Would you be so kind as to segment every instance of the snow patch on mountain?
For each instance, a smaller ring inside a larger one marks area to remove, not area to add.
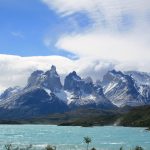
[[[114,70],[107,72],[104,76],[102,81],[93,82],[92,77],[82,78],[74,71],[67,75],[64,81],[64,85],[62,85],[59,74],[58,74],[55,66],[51,66],[50,70],[45,72],[40,70],[34,71],[29,78],[27,85],[23,88],[18,87],[6,89],[0,96],[0,116],[19,115],[15,112],[18,112],[24,116],[33,115],[44,114],[58,112],[63,112],[72,109],[82,107],[108,109],[114,109],[117,107],[115,106],[122,107],[127,105],[132,106],[146,105],[150,104],[150,75],[146,73],[134,72],[128,72],[122,73],[124,72]]]
[[[47,93],[50,97],[51,91],[51,90],[46,88],[43,88]]]
[[[104,93],[107,98],[114,104],[119,107],[122,107],[127,105],[132,106],[145,105],[145,101],[144,99],[138,90],[139,88],[136,83],[134,79],[129,75],[123,73],[119,71],[113,70],[111,71],[110,71],[105,75],[104,75],[102,83],[104,89]]]
[[[106,90],[104,90],[104,94],[105,94],[110,91],[114,88],[115,88],[115,86],[119,83],[113,83],[115,82],[111,83],[107,86],[103,88]]]
[[[143,85],[150,85],[150,74],[145,72],[133,71],[128,71],[124,73],[133,77],[131,78],[135,78],[133,79],[137,82],[136,83],[138,86]]]

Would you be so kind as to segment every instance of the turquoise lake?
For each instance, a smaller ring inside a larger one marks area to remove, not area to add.
[[[150,132],[147,131],[143,128],[139,128],[117,127],[112,126],[96,127],[91,127],[87,128],[79,127],[72,127],[68,126],[66,127],[62,126],[46,125],[0,125],[0,149],[4,149],[4,145],[10,143],[15,146],[18,145],[23,147],[26,145],[32,144],[35,149],[40,149],[44,148],[47,144],[54,145],[57,147],[57,150],[84,150],[86,149],[86,145],[83,141],[83,137],[88,136],[92,138],[92,143],[90,144],[90,148],[94,147],[98,150],[119,150],[119,149],[122,145],[126,150],[130,150],[130,148],[132,148],[137,145],[141,146],[146,150],[150,150]]]

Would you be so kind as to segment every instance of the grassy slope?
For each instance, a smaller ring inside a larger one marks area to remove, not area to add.
[[[150,106],[144,106],[140,107],[137,107],[130,110],[127,114],[123,115],[121,123],[121,125],[125,126],[129,126],[144,127],[150,127]]]
[[[118,112],[114,111],[110,111],[94,109],[78,109],[76,110],[72,110],[74,111],[67,112],[63,114],[51,114],[47,116],[44,116],[30,119],[26,120],[12,120],[14,121],[6,120],[1,120],[0,123],[7,124],[27,124],[25,123],[34,124],[52,124],[63,125],[84,126],[101,125],[112,125],[118,117]]]
[[[79,109],[77,110],[76,110],[70,113],[68,113],[68,120],[64,120],[66,121],[60,123],[60,125],[71,125],[78,126],[76,125],[86,126],[101,125],[101,126],[104,125],[112,125],[114,123],[118,116],[118,113],[114,111],[99,110],[95,109]]]
[[[108,125],[113,125],[118,119],[120,122],[120,124],[118,125],[127,126],[146,127],[150,127],[150,106],[142,106],[144,107],[130,108],[126,108],[118,110],[113,110],[115,111],[109,110],[88,109],[79,109],[64,113],[65,114],[51,114],[47,116],[44,116],[30,119],[26,120],[0,120],[0,124],[50,124],[63,125],[82,126],[86,126],[101,125],[99,126]]]

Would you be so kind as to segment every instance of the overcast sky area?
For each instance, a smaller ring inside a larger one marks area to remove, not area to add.
[[[150,0],[105,0],[27,0],[23,1],[17,0],[0,0],[0,68],[1,72],[0,75],[0,92],[9,87],[18,85],[21,86],[25,85],[28,77],[33,71],[38,69],[47,70],[50,68],[53,63],[57,68],[58,72],[62,77],[71,71],[76,70],[78,74],[85,78],[88,75],[93,77],[94,80],[101,79],[106,72],[113,69],[125,71],[130,70],[135,70],[139,71],[150,72]]]

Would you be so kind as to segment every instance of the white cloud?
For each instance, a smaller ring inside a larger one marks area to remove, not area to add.
[[[65,75],[74,70],[76,70],[78,74],[82,76],[82,77],[91,76],[95,78],[93,79],[100,79],[104,73],[105,73],[109,70],[113,69],[114,65],[111,64],[111,62],[107,62],[93,59],[89,58],[76,60],[71,60],[67,58],[59,56],[50,56],[30,57],[24,57],[8,55],[0,55],[0,68],[1,72],[0,77],[0,91],[1,91],[11,86],[23,86],[27,83],[27,79],[32,72],[38,69],[45,70],[49,70],[52,64],[56,65],[58,72],[61,76],[62,80],[65,76]]]
[[[54,64],[60,69],[62,74],[66,72],[65,68],[61,69],[59,68],[63,65],[60,64],[65,64],[66,67],[70,67],[72,63],[71,62],[69,59],[62,57],[57,56],[45,57],[25,57],[6,55],[0,55],[0,71],[1,69],[0,78],[0,91],[6,89],[4,88],[8,88],[10,86],[15,86],[17,85],[22,86],[26,84],[28,76],[34,71],[38,69],[48,70],[52,64]]]
[[[135,69],[149,72],[150,68],[149,66],[150,62],[150,44],[149,46],[150,38],[150,27],[149,29],[150,22],[150,18],[147,17],[150,12],[150,0],[127,0],[123,1],[119,0],[70,0],[72,1],[64,0],[54,0],[56,1],[48,0],[41,0],[46,4],[52,9],[57,12],[61,16],[70,16],[76,13],[81,12],[85,13],[93,20],[93,24],[92,28],[86,30],[86,32],[75,33],[71,34],[61,35],[56,44],[57,49],[63,49],[70,52],[75,54],[81,59],[91,57],[95,58],[95,60],[100,59],[109,61],[112,60],[120,63],[119,68],[126,69],[126,70]],[[129,23],[127,18],[124,18],[126,15],[129,16]],[[120,26],[126,31],[120,31]],[[105,25],[102,24],[105,23]]]
[[[1,72],[0,77],[0,91],[2,91],[7,88],[11,86],[24,86],[27,82],[28,77],[29,77],[32,72],[38,69],[43,70],[49,70],[52,64],[56,65],[58,72],[61,76],[62,81],[66,75],[74,70],[82,77],[84,78],[88,76],[91,76],[94,80],[101,79],[102,79],[103,75],[109,70],[115,69],[122,70],[139,70],[143,67],[144,63],[142,64],[140,63],[138,64],[124,62],[125,63],[121,63],[113,61],[108,61],[99,59],[95,59],[95,57],[91,57],[81,58],[77,60],[71,60],[67,58],[60,56],[44,56],[36,57],[38,56],[30,57],[24,57],[8,55],[1,55],[0,53],[0,68]],[[150,67],[147,65],[149,68],[150,70]]]
[[[56,1],[48,0],[41,0],[45,3],[51,8],[55,9],[56,10],[60,13],[66,13],[66,15],[72,13],[79,11],[85,10],[87,11],[91,11],[103,8],[104,11],[105,9],[105,12],[110,11],[111,11],[114,13],[110,15],[117,14],[123,11],[130,10],[131,12],[131,10],[135,11],[139,10],[141,12],[145,11],[145,9],[149,9],[149,5],[147,4],[150,4],[149,0],[142,0],[144,1],[138,0],[128,0],[124,1],[116,0],[109,0],[105,1],[101,0],[70,0],[72,1],[64,0],[54,0]]]
[[[80,11],[87,12],[89,16],[95,20],[99,25],[100,21],[104,20],[108,22],[112,25],[113,22],[113,26],[116,22],[120,21],[120,17],[124,14],[130,14],[134,16],[138,16],[138,17],[140,20],[142,16],[150,10],[150,1],[148,0],[127,0],[123,1],[119,0],[105,0],[107,1],[101,0],[69,0],[71,1],[65,0],[54,0],[56,1],[48,0],[42,0],[43,2],[49,6],[49,8],[54,10],[60,14],[60,15],[65,16],[73,14]]]
[[[150,59],[150,55],[149,44],[144,41],[141,39],[131,35],[128,35],[104,34],[95,33],[91,32],[93,33],[75,35],[71,36],[72,35],[65,36],[60,38],[56,45],[59,48],[64,49],[70,52],[72,52],[76,54],[81,57],[94,56],[92,57],[111,60],[113,59],[119,61],[149,61]]]

